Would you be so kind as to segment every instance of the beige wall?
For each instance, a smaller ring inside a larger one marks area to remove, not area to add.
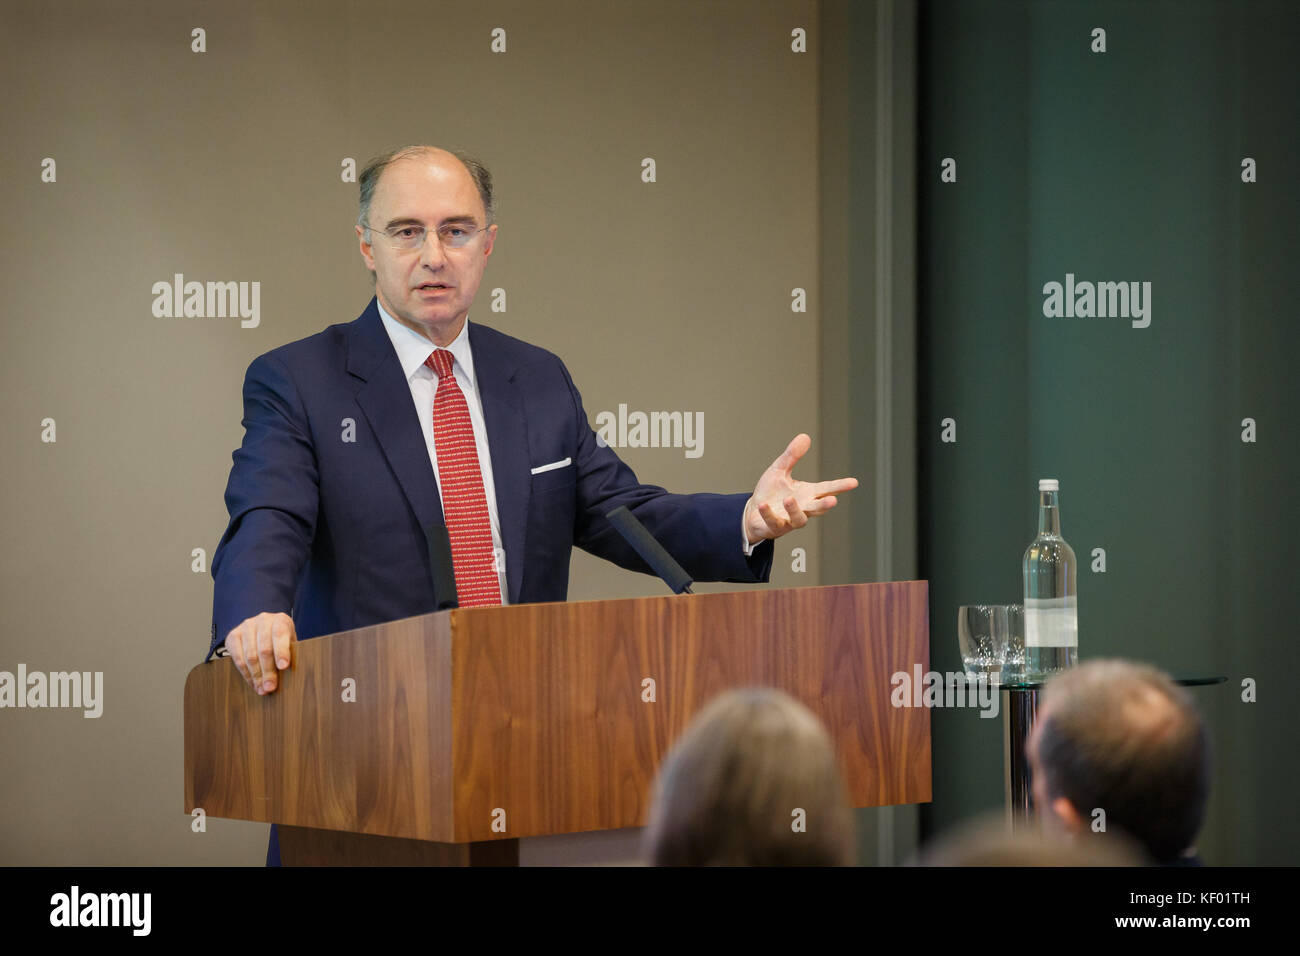
[[[267,827],[217,820],[195,835],[183,810],[181,693],[185,676],[207,650],[212,577],[191,570],[193,548],[211,555],[226,523],[222,494],[241,429],[243,371],[257,354],[359,315],[372,291],[355,244],[356,184],[340,181],[340,163],[420,140],[474,151],[498,182],[500,234],[472,318],[553,350],[567,362],[590,413],[628,407],[704,412],[704,455],[688,460],[681,449],[629,449],[622,454],[643,480],[678,490],[744,491],[800,429],[815,439],[804,477],[819,477],[819,344],[817,4],[804,2],[386,2],[284,3],[8,3],[0,45],[5,150],[0,155],[6,234],[3,260],[4,542],[0,598],[0,669],[103,671],[103,717],[56,710],[0,710],[0,864],[261,864]],[[180,272],[189,280],[260,281],[260,325],[248,329],[232,318],[154,318],[152,286]],[[578,554],[571,598],[661,594],[662,584]],[[780,541],[771,587],[819,583],[818,530]],[[808,29],[810,53],[791,53],[792,28]],[[503,287],[509,311],[490,314],[486,294]],[[808,549],[808,573],[791,573],[790,550]],[[808,289],[809,312],[791,313],[792,288]],[[507,53],[489,52],[491,28],[506,28]],[[640,161],[656,159],[658,182],[642,184]],[[192,28],[206,29],[206,53],[191,53]],[[56,160],[57,182],[41,182],[44,158]],[[41,441],[44,418],[55,419],[57,442]]]

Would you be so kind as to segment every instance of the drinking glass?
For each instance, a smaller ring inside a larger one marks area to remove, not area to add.
[[[958,608],[958,632],[959,646],[966,672],[986,675],[990,682],[999,683],[1007,654],[1009,630],[1008,605],[967,605]]]

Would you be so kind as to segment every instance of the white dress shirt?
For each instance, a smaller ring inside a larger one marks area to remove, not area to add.
[[[491,461],[480,394],[475,376],[467,319],[458,335],[446,348],[454,357],[452,372],[465,398],[471,421],[490,521],[493,546],[497,564],[502,604],[508,603],[504,556]],[[422,428],[435,479],[439,475],[433,423],[434,400],[438,382],[437,374],[424,363],[437,347],[427,338],[394,319],[376,299],[376,305],[407,380],[416,412]],[[440,501],[443,490],[439,482]]]

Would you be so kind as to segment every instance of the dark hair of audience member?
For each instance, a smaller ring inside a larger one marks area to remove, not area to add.
[[[1107,828],[1120,828],[1139,841],[1156,864],[1175,862],[1193,843],[1203,821],[1210,785],[1210,745],[1206,728],[1188,692],[1155,667],[1122,660],[1096,660],[1060,673],[1043,690],[1036,762],[1049,798],[1066,797],[1083,820],[1091,820],[1096,808],[1104,811]]]

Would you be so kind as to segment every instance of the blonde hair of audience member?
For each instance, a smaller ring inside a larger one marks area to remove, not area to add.
[[[658,774],[644,848],[649,864],[662,866],[703,865],[851,865],[855,850],[853,821],[833,744],[818,718],[790,696],[776,689],[754,688],[724,692],[708,704],[695,718],[664,761]]]
[[[1140,847],[1121,833],[1108,834],[1106,838],[1083,842],[1065,841],[1059,834],[1045,833],[1037,825],[1011,830],[1004,811],[982,815],[943,834],[922,850],[912,865],[959,867],[1051,867],[1058,866],[1081,867],[1120,867],[1145,865],[1147,861]]]

